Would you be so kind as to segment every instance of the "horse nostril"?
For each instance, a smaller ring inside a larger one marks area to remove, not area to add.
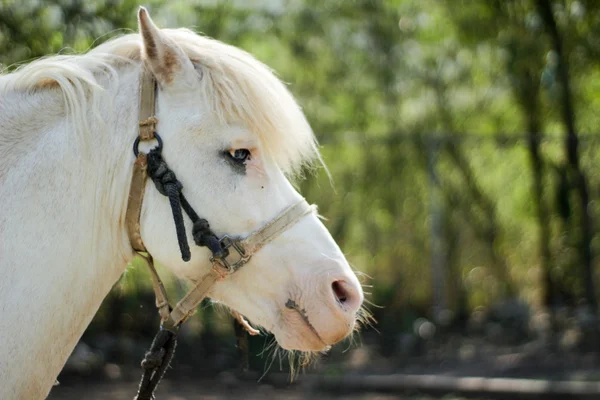
[[[363,296],[361,288],[358,284],[352,283],[352,280],[342,279],[336,279],[331,284],[332,291],[337,304],[341,306],[341,310],[345,313],[351,313],[355,312],[360,308],[363,301]]]
[[[335,296],[338,301],[342,304],[346,303],[348,299],[349,295],[348,291],[344,287],[344,281],[337,280],[332,283],[332,288]]]

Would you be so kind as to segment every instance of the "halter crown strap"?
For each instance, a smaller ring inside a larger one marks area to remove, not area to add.
[[[155,115],[156,82],[152,74],[148,69],[144,68],[140,82],[140,96],[139,119],[139,136],[140,140],[149,140],[154,139],[155,128],[158,121]]]
[[[137,251],[146,251],[146,248],[141,238],[140,229],[140,218],[147,176],[147,156],[143,153],[138,153],[134,165],[125,219],[129,238],[133,249]],[[149,140],[154,139],[155,126],[158,121],[155,115],[155,104],[156,82],[150,71],[144,68],[140,80],[139,132],[138,140]]]
[[[138,151],[134,165],[125,218],[126,227],[132,248],[138,253],[147,251],[141,237],[140,228],[140,218],[147,178],[147,155]],[[156,83],[150,71],[144,68],[140,80],[139,135],[137,140],[150,140],[154,139],[155,126],[158,121],[155,115],[155,103]],[[165,288],[154,266],[153,257],[149,254],[139,254],[148,267],[152,279],[157,307],[162,320],[168,319],[170,308]]]

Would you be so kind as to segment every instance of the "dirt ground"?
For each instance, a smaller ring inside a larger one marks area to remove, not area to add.
[[[272,370],[261,381],[257,382],[265,370],[253,369],[244,375],[221,366],[221,370],[211,367],[219,364],[219,358],[214,358],[195,366],[177,360],[156,392],[157,400],[258,399],[326,399],[374,400],[378,399],[431,400],[435,399],[460,400],[465,396],[477,400],[493,398],[515,400],[515,391],[506,389],[507,382],[511,389],[515,384],[532,386],[523,389],[522,394],[529,399],[548,400],[551,393],[553,399],[596,399],[600,388],[595,386],[592,393],[582,397],[576,391],[589,383],[595,385],[600,381],[600,353],[579,351],[552,351],[536,342],[505,346],[492,344],[485,340],[456,337],[437,343],[423,343],[418,351],[399,351],[391,357],[381,357],[375,345],[363,344],[344,353],[325,357],[296,378],[295,383],[289,384],[290,373]],[[60,384],[52,390],[48,399],[131,400],[136,394],[140,370],[136,364],[120,365],[105,363],[95,375],[89,370],[67,369],[59,376]],[[503,390],[467,390],[463,377],[491,387],[502,383]],[[430,377],[440,382],[449,379],[441,389],[432,384]],[[419,376],[427,376],[426,380],[417,385],[415,379]],[[537,393],[531,389],[541,385],[547,390]],[[379,380],[373,385],[372,378],[384,377],[386,382]],[[402,376],[409,377],[409,385],[402,381]],[[567,387],[567,391],[556,390],[555,386]],[[197,369],[209,365],[210,369]],[[370,379],[371,384],[364,383]]]
[[[299,383],[290,386],[286,388],[277,388],[268,384],[252,383],[245,383],[241,385],[229,386],[208,381],[197,382],[189,381],[176,381],[164,380],[157,391],[156,396],[158,400],[238,400],[278,399],[289,400],[314,399],[383,400],[399,399],[410,400],[433,400],[433,397],[415,395],[406,397],[373,393],[347,394],[341,395],[317,393]],[[92,400],[131,400],[135,394],[138,382],[100,382],[96,383],[70,382],[63,382],[52,390],[49,400],[77,400],[81,399]],[[462,400],[458,397],[443,396],[443,400]]]

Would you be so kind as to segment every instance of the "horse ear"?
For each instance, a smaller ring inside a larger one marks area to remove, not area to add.
[[[181,77],[188,81],[194,75],[194,67],[189,59],[177,44],[158,29],[150,17],[148,12],[144,7],[140,7],[138,14],[138,25],[142,40],[142,46],[141,50],[142,58],[146,64],[150,69],[161,86],[166,86],[172,82],[176,77]]]

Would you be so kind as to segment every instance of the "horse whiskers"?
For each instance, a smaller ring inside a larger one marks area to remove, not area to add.
[[[383,308],[385,307],[374,303],[367,299],[364,299],[364,302],[368,304],[373,307],[382,309]]]
[[[266,354],[265,353],[270,351],[271,350],[276,347],[277,343],[275,338],[273,337],[271,337],[271,339],[269,343],[267,345],[267,340],[265,340],[265,346],[264,344],[263,349],[259,354],[258,352],[258,356],[262,356]]]
[[[304,370],[314,362],[318,359],[318,353],[310,351],[309,352],[291,351],[287,351],[287,356],[290,367],[290,381],[293,381],[299,372]]]
[[[356,319],[358,323],[355,327],[355,331],[359,331],[361,326],[374,329],[378,334],[379,332],[374,326],[377,322],[372,313],[367,307],[363,305],[359,310],[357,314],[357,319]]]
[[[317,360],[318,360],[319,352],[307,351],[287,350],[282,348],[278,345],[276,340],[273,337],[270,341],[259,354],[259,356],[263,356],[268,352],[266,359],[265,368],[259,380],[262,380],[267,374],[274,363],[278,358],[280,371],[283,370],[285,360],[287,359],[290,371],[290,381],[294,381],[299,372],[304,370]]]
[[[373,280],[373,278],[369,275],[368,274],[357,269],[352,265],[350,265],[350,266],[352,270],[359,280],[361,284],[364,283],[365,280]]]
[[[264,378],[271,368],[275,359],[277,358],[279,347],[276,345],[277,343],[274,337],[272,341],[260,354],[261,355],[270,348],[272,349],[271,353],[267,358],[267,363],[265,363],[265,368],[263,373],[259,379],[258,378],[258,382],[259,382]],[[270,357],[270,361],[269,363],[269,359]]]

